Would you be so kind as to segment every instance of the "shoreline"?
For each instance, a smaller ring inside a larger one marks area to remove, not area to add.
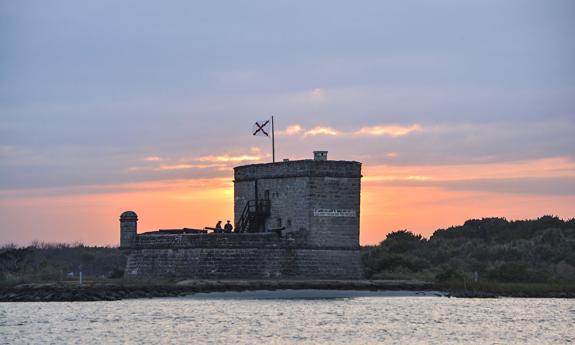
[[[113,301],[126,299],[188,296],[194,298],[204,298],[211,293],[219,293],[208,298],[215,298],[229,296],[239,297],[239,293],[250,292],[252,296],[275,295],[282,291],[290,291],[289,295],[296,296],[301,295],[307,298],[303,292],[307,291],[311,296],[316,295],[320,291],[329,291],[325,295],[345,298],[346,294],[352,296],[370,295],[375,293],[393,295],[403,294],[412,295],[417,294],[421,295],[466,298],[486,298],[509,297],[532,298],[575,298],[575,291],[547,290],[488,291],[459,289],[421,281],[393,280],[187,280],[178,282],[141,282],[131,281],[109,282],[92,282],[81,285],[74,283],[36,283],[0,287],[0,302],[98,301]]]
[[[447,297],[446,293],[439,291],[416,291],[398,290],[394,291],[386,290],[371,291],[361,290],[334,290],[312,289],[281,289],[277,290],[234,291],[197,293],[181,297],[187,299],[210,300],[214,299],[235,300],[274,300],[278,299],[282,300],[323,299],[341,299],[363,297]]]

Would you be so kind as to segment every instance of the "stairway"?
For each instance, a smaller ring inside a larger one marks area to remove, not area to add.
[[[236,226],[236,230],[241,233],[246,232],[250,233],[261,232],[265,232],[265,229],[261,226],[265,223],[265,219],[270,216],[270,208],[271,204],[270,200],[249,200],[246,204],[243,211],[239,221]]]

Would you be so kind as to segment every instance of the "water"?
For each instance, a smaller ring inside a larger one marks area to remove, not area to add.
[[[575,300],[561,299],[460,299],[431,296],[422,296],[411,293],[391,293],[308,291],[201,294],[190,297],[129,300],[110,302],[54,302],[0,303],[0,343],[17,344],[277,344],[354,344],[395,343],[414,344],[479,343],[500,344],[521,343],[542,344],[575,342]]]

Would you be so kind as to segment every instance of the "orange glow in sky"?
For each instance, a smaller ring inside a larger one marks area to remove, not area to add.
[[[498,164],[447,166],[364,166],[362,186],[361,215],[361,244],[374,244],[384,239],[388,232],[400,229],[408,229],[428,237],[438,228],[461,224],[467,219],[498,216],[513,219],[535,218],[547,214],[568,218],[575,214],[575,197],[571,195],[549,195],[545,193],[525,193],[517,189],[512,179],[526,179],[524,183],[537,183],[538,179],[569,177],[575,176],[575,163],[561,158]],[[18,224],[18,232],[3,227],[1,235],[4,243],[14,241],[25,244],[36,239],[51,242],[68,242],[79,241],[89,244],[117,244],[119,235],[118,217],[123,211],[132,210],[139,214],[138,232],[172,228],[213,226],[217,220],[233,220],[233,182],[231,177],[147,182],[103,186],[89,186],[68,190],[67,194],[50,196],[51,189],[4,191],[0,203],[3,218],[6,224]]]

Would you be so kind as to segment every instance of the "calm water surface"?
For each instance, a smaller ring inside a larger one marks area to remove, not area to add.
[[[426,344],[465,343],[507,344],[511,343],[562,344],[575,342],[575,300],[561,299],[463,299],[396,293],[391,294],[352,292],[302,291],[202,294],[191,297],[129,300],[110,302],[54,302],[0,303],[0,343],[15,344],[269,344],[361,344],[384,343]]]

